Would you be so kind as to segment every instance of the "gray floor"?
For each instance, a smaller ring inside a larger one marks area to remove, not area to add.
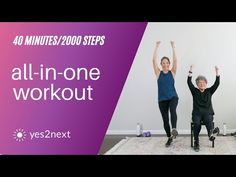
[[[106,135],[103,142],[99,152],[100,155],[103,155],[104,154],[120,141],[125,138],[128,137],[135,137],[135,135]],[[156,136],[162,136],[162,137],[166,135],[151,135],[155,137]],[[178,135],[181,136],[191,136],[189,135]],[[205,135],[199,135],[202,136],[207,136]],[[220,134],[219,136],[221,136]]]
[[[126,137],[125,135],[106,135],[103,142],[99,152],[100,155],[101,153],[101,155],[108,151],[110,149],[122,139]]]
[[[103,155],[101,154],[103,154],[113,147],[113,146],[126,137],[135,137],[135,135],[106,135],[103,142],[99,152],[99,154]],[[153,135],[153,136],[157,136],[157,135]],[[159,136],[163,136],[161,135],[159,135]],[[183,136],[185,136],[184,134]]]

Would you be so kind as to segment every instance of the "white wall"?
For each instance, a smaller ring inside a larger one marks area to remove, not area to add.
[[[220,68],[221,81],[220,86],[213,96],[213,107],[215,111],[215,122],[221,128],[224,121],[227,124],[228,132],[235,131],[236,127],[236,50],[236,23],[149,23],[147,27],[135,58],[121,95],[107,132],[109,134],[118,134],[135,133],[136,127],[136,123],[139,122],[143,124],[144,129],[153,131],[151,133],[164,133],[163,124],[158,105],[157,98],[157,87],[156,78],[153,72],[152,63],[152,57],[156,41],[161,40],[160,51],[160,57],[164,55],[168,56],[172,59],[170,40],[175,40],[178,60],[178,68],[175,83],[176,89],[179,96],[179,103],[177,109],[178,120],[177,125],[180,133],[189,133],[192,107],[192,98],[186,82],[190,63],[195,65],[193,77],[194,81],[197,75],[201,74],[206,76],[208,80],[208,87],[214,83],[215,77],[214,66],[216,65]]]

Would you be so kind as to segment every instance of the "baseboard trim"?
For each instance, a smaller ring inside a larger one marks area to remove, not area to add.
[[[136,133],[136,131],[134,130],[107,130],[107,135],[135,135]],[[148,131],[152,132],[150,133],[155,135],[157,134],[160,135],[165,135],[165,131],[163,130],[143,130],[143,132]],[[184,135],[186,135],[190,134],[190,130],[178,129],[178,133]],[[227,135],[228,134],[235,132],[236,132],[236,129],[228,129],[227,131]],[[207,133],[206,129],[202,129],[200,133],[201,134],[205,134]],[[222,131],[224,130],[220,129],[220,133],[224,132]]]

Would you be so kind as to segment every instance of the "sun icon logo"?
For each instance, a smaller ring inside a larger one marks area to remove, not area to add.
[[[13,136],[16,141],[20,142],[25,140],[27,134],[26,133],[23,129],[19,128],[18,130],[17,128],[15,132],[14,130]]]

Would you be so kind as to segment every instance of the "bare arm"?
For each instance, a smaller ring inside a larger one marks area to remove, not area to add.
[[[160,68],[158,66],[158,57],[159,49],[160,41],[157,41],[156,44],[153,56],[153,61],[152,59],[153,63],[153,66],[154,72],[157,77],[159,77],[160,72]]]
[[[177,69],[177,58],[175,49],[175,45],[174,41],[171,41],[172,50],[173,56],[173,65],[172,70],[171,70],[174,75],[176,75]]]

